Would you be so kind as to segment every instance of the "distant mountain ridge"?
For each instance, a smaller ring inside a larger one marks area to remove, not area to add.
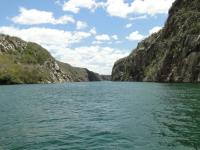
[[[128,56],[117,61],[114,65],[112,72],[112,81],[136,81],[171,82],[200,82],[200,0],[176,0],[173,5],[169,12],[169,16],[167,20],[163,29],[147,38],[138,44],[137,48]]]
[[[60,83],[69,82],[92,81],[98,81],[105,80],[104,76],[102,76],[89,70],[84,68],[72,67],[71,65],[57,61],[56,59],[52,57],[48,51],[36,43],[26,42],[20,39],[20,38],[8,36],[9,35],[0,34],[0,84],[21,84],[44,83]]]

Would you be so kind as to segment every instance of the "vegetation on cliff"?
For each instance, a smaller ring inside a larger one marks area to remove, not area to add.
[[[199,0],[176,0],[173,5],[169,12],[169,16],[167,20],[163,29],[147,38],[138,44],[137,48],[128,56],[117,61],[113,67],[112,76],[112,80],[117,81],[144,81],[167,82],[200,82],[200,5]]]
[[[12,37],[5,35],[1,34],[0,37],[0,84],[21,84],[28,83],[26,84],[37,83],[58,83],[78,81],[99,81],[103,79],[99,74],[95,73],[83,68],[79,68],[73,67],[71,65],[59,62],[52,57],[48,51],[36,43],[26,42],[16,37]]]

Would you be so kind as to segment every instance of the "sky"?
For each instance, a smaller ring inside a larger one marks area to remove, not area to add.
[[[128,55],[137,46],[138,42],[142,41],[146,37],[158,31],[163,27],[168,15],[168,11],[174,1],[175,0],[28,0],[1,0],[0,11],[0,33],[6,34],[19,37],[26,41],[35,42],[41,45],[45,48],[58,60],[79,67],[83,67],[101,74],[110,74],[115,61]]]

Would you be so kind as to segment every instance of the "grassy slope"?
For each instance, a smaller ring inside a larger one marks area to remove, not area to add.
[[[51,55],[44,49],[40,46],[34,43],[28,43],[26,49],[22,50],[21,49],[10,51],[8,52],[10,53],[0,54],[0,84],[6,84],[27,83],[41,83],[46,81],[49,80],[48,69],[44,69],[42,66],[46,60],[51,59],[52,59]]]
[[[16,37],[12,37],[4,35],[0,35],[5,39],[0,39],[0,45],[2,42],[5,46],[9,43],[12,45],[16,45],[16,43],[25,43],[26,46],[23,49],[22,46],[14,46],[13,48],[5,50],[0,47],[0,84],[20,84],[27,83],[25,84],[38,83],[42,83],[57,82],[57,78],[63,78],[64,74],[66,81],[73,81],[77,82],[82,81],[98,81],[102,80],[100,75],[83,68],[74,67],[68,64],[57,61],[53,58],[47,50],[43,48],[39,45],[35,43],[30,43],[32,42],[27,43]],[[55,75],[55,63],[59,64],[60,70],[56,71],[60,76]]]

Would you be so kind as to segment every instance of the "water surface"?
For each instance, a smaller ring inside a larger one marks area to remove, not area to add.
[[[200,85],[196,84],[169,84],[147,83],[133,83],[125,82],[121,83],[115,82],[93,82],[89,83],[76,83],[62,84],[40,85],[26,85],[0,86],[0,150],[94,150],[195,150],[200,149]]]

